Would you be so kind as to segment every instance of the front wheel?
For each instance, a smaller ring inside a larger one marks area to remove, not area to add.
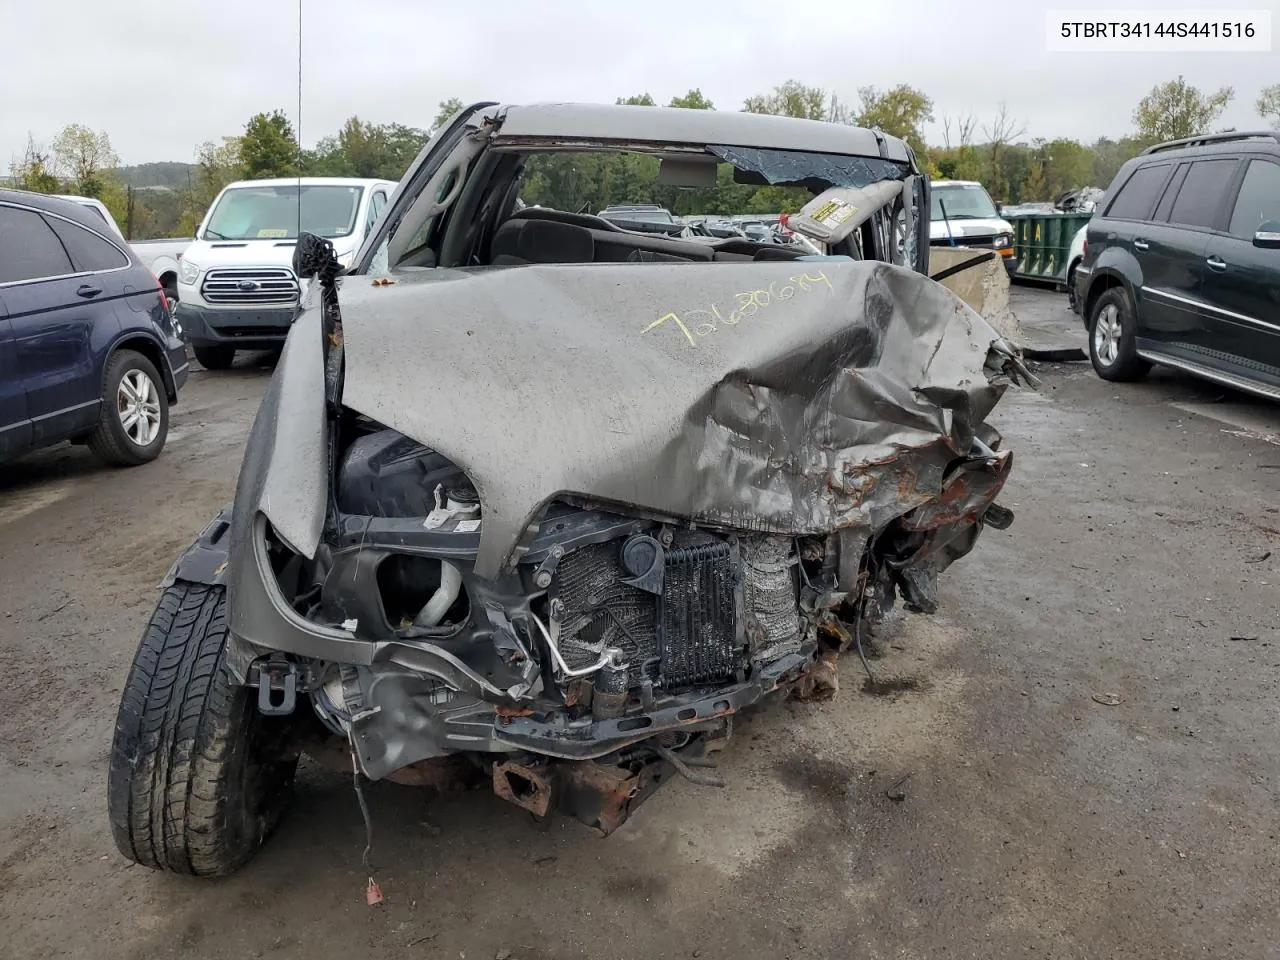
[[[1093,306],[1090,325],[1090,357],[1096,373],[1105,380],[1121,382],[1139,380],[1149,372],[1151,364],[1137,355],[1135,313],[1131,300],[1123,287],[1113,287],[1103,292]]]
[[[115,844],[128,859],[154,869],[199,876],[220,876],[232,873],[255,854],[275,828],[289,803],[299,752],[289,717],[266,717],[257,710],[253,689],[233,684],[223,661],[228,631],[225,588],[177,581],[163,593],[144,634],[127,677],[117,717],[108,775],[108,813]]]
[[[234,361],[236,351],[234,347],[217,345],[209,346],[194,346],[193,351],[196,359],[206,370],[222,370],[230,368]]]

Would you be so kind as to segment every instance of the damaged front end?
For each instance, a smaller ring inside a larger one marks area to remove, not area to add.
[[[431,780],[423,768],[462,757],[504,798],[540,816],[562,809],[607,834],[672,773],[712,784],[712,756],[728,742],[733,714],[779,689],[819,697],[835,692],[835,658],[900,597],[912,611],[936,610],[938,573],[971,549],[983,526],[1007,527],[1013,515],[995,503],[1013,462],[985,418],[1008,384],[1026,371],[994,331],[941,287],[901,267],[847,261],[725,267],[526,267],[513,271],[438,270],[420,279],[336,278],[324,242],[303,235],[298,274],[318,277],[322,301],[301,313],[252,432],[234,506],[211,525],[170,576],[227,584],[230,604],[228,664],[238,682],[257,687],[262,712],[313,711],[329,741],[312,752],[346,757],[371,779]],[[700,333],[697,318],[734,301],[743,285],[772,297],[739,323]]]

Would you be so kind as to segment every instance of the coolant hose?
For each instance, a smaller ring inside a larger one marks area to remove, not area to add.
[[[440,585],[413,621],[417,627],[436,627],[458,597],[462,582],[462,576],[458,568],[450,562],[442,561],[441,570]]]

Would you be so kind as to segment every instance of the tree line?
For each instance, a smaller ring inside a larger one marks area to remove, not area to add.
[[[225,185],[236,180],[301,175],[399,179],[434,131],[464,105],[457,98],[442,101],[430,127],[370,123],[354,116],[310,149],[301,148],[290,120],[281,109],[253,115],[240,134],[198,146],[195,164],[161,163],[123,169],[106,133],[71,123],[45,146],[30,138],[23,156],[11,164],[11,181],[16,187],[47,193],[70,193],[101,198],[131,239],[192,235],[212,200]],[[1122,164],[1150,144],[1210,132],[1236,94],[1231,87],[1202,92],[1180,77],[1153,87],[1132,110],[1133,132],[1118,140],[1026,139],[1026,125],[1000,104],[993,116],[942,117],[942,143],[927,144],[922,130],[935,121],[933,100],[906,83],[887,89],[863,86],[851,103],[830,91],[793,80],[744,101],[741,110],[877,128],[908,141],[931,177],[982,181],[994,198],[1007,203],[1047,201],[1080,186],[1107,186]],[[595,210],[614,203],[655,202],[681,215],[705,213],[771,213],[800,206],[809,196],[798,188],[736,184],[729,165],[721,165],[716,186],[710,190],[690,191],[658,183],[658,159],[638,154],[547,155],[530,161],[522,196],[526,202],[572,210]],[[1269,126],[1280,131],[1280,83],[1261,90],[1254,108]],[[697,89],[669,101],[669,106],[713,110],[717,107]],[[647,93],[616,99],[619,104],[654,107],[657,101]]]

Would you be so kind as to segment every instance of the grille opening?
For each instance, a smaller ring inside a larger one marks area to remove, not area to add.
[[[384,559],[378,566],[376,577],[384,612],[391,627],[397,629],[409,626],[439,588],[441,581],[441,561],[433,559],[413,556],[392,555]],[[470,610],[467,592],[463,586],[438,626],[462,624],[469,618]]]
[[[209,270],[201,285],[201,295],[207,303],[231,305],[287,305],[295,303],[299,299],[300,285],[292,271],[284,268],[229,268]]]

